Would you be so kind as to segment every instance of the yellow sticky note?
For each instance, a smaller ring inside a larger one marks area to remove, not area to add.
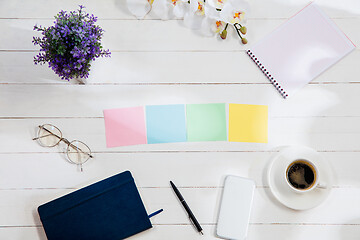
[[[233,104],[229,104],[229,142],[245,142],[268,143],[268,106],[262,105]]]

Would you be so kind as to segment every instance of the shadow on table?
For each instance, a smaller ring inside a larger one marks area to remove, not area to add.
[[[268,172],[273,161],[274,157],[276,157],[279,151],[289,146],[281,146],[271,149],[274,153],[269,157],[264,166],[262,174],[262,183],[263,188],[258,191],[261,198],[266,202],[271,202],[271,204],[264,206],[268,207],[272,205],[271,209],[265,208],[255,211],[259,213],[271,215],[271,222],[269,216],[265,217],[264,223],[274,229],[276,229],[276,226],[281,226],[284,220],[288,223],[288,221],[284,219],[278,218],[279,214],[287,213],[293,215],[302,214],[303,211],[299,211],[288,208],[277,200],[272,193],[269,187]],[[298,233],[298,225],[294,224],[295,225],[290,224],[286,226],[286,238],[291,239],[296,238]]]
[[[33,36],[42,37],[41,33],[33,30],[34,25],[51,26],[53,22],[49,20],[29,19],[23,20],[19,20],[12,20],[4,21],[2,26],[7,33],[2,41],[4,44],[1,49],[5,49],[0,53],[0,60],[2,63],[0,67],[1,76],[0,78],[0,82],[11,83],[30,83],[57,82],[63,82],[52,70],[48,68],[48,64],[40,65],[35,65],[33,59],[39,52],[40,46],[33,46],[32,39],[33,41]]]
[[[36,228],[38,234],[39,240],[47,240],[47,239],[44,229],[42,225],[41,225],[37,227]],[[37,213],[37,208],[33,210],[33,214],[34,222],[36,223],[40,222],[41,223],[38,212]]]
[[[284,207],[273,195],[269,187],[268,176],[268,171],[270,166],[272,162],[274,157],[278,154],[278,152],[287,147],[285,146],[280,146],[273,149],[272,150],[276,152],[274,153],[273,153],[267,161],[267,162],[263,170],[262,177],[262,184],[264,187],[264,192],[268,199],[272,201],[274,205],[275,205],[280,208],[284,208]]]
[[[216,224],[211,226],[211,231],[213,235],[213,236],[217,236],[217,224],[219,216],[221,201],[222,199],[224,186],[225,180],[228,175],[223,174],[225,175],[221,176],[221,180],[219,183],[219,187],[217,188],[217,192],[216,197],[217,195],[215,207],[214,209],[213,220]]]

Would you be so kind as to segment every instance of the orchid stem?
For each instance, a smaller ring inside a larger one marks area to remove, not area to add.
[[[225,31],[227,29],[228,25],[228,23],[227,23],[224,29]]]
[[[234,27],[240,38],[241,40],[242,38],[242,37],[239,31],[240,31],[236,26],[234,23]],[[239,23],[239,25],[240,25],[240,24]]]
[[[239,31],[241,31],[237,28],[237,24],[241,26],[239,23],[235,23],[234,25],[234,29],[235,28],[238,35],[241,39],[243,39]]]

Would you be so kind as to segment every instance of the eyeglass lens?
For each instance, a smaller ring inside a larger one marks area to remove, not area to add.
[[[70,143],[67,148],[67,155],[69,160],[73,163],[78,165],[82,165],[84,163],[89,159],[91,155],[91,151],[88,146],[84,143],[80,141],[75,140],[71,142]]]
[[[61,131],[56,127],[52,125],[48,124],[43,124],[45,125],[40,126],[38,131],[38,135],[37,139],[40,144],[41,145],[45,147],[53,147],[55,146],[61,141],[62,135]]]

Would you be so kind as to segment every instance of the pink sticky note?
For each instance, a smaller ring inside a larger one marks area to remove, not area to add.
[[[144,107],[130,107],[132,108],[112,109],[104,110],[105,129],[106,137],[106,141],[107,147],[112,147],[132,145],[143,144],[147,144],[145,121]]]

